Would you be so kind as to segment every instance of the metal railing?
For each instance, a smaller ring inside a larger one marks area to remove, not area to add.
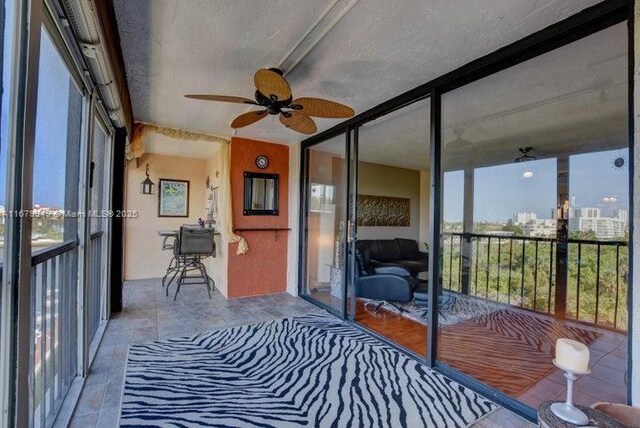
[[[32,328],[33,340],[31,377],[32,411],[32,426],[51,426],[55,418],[71,384],[77,373],[77,302],[78,242],[74,240],[62,243],[34,253],[31,260],[32,310]]]
[[[93,339],[102,321],[103,284],[102,271],[103,264],[102,257],[102,242],[103,232],[99,231],[91,234],[91,247],[89,261],[89,283],[86,290],[88,306],[87,308],[88,326],[88,331],[89,343]]]
[[[628,250],[626,241],[611,241],[568,239],[566,256],[561,252],[561,258],[566,258],[567,274],[566,281],[556,284],[556,266],[558,262],[557,241],[552,238],[531,237],[465,233],[443,233],[442,252],[442,286],[446,289],[543,313],[558,315],[562,313],[566,318],[614,330],[626,331],[628,327],[627,299]],[[567,297],[556,301],[557,291],[563,291],[558,295]]]

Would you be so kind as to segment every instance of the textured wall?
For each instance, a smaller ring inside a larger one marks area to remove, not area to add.
[[[178,229],[183,223],[196,223],[198,218],[205,216],[205,198],[206,160],[150,154],[146,161],[150,166],[150,177],[155,183],[154,195],[140,195],[140,184],[145,178],[145,167],[135,168],[135,162],[129,163],[127,169],[126,186],[125,209],[138,211],[138,219],[125,219],[125,280],[162,277],[171,258],[170,252],[161,250],[162,238],[157,235],[158,230]],[[190,180],[189,207],[189,218],[158,218],[158,190],[159,178]]]
[[[358,239],[387,239],[402,238],[418,240],[420,236],[420,171],[364,162],[360,162],[358,170],[359,194],[366,195],[384,196],[410,199],[410,227],[358,227],[357,231]]]
[[[208,274],[215,282],[215,286],[224,296],[228,296],[227,285],[227,278],[228,248],[228,241],[224,240],[222,236],[216,236],[216,258],[206,258],[205,263]],[[220,178],[219,173],[221,169],[219,152],[217,150],[214,155],[206,161],[206,175],[209,177],[212,187],[220,187]],[[215,227],[220,231],[220,223]],[[218,189],[218,197],[220,191]],[[205,193],[205,201],[207,196]]]
[[[230,244],[228,262],[228,297],[230,298],[280,292],[286,291],[287,280],[288,232],[284,230],[276,231],[272,230],[244,231],[237,229],[289,229],[288,205],[289,193],[289,148],[283,145],[232,137],[231,156],[231,184],[233,199],[233,211],[234,227],[247,241],[251,251],[244,255],[236,255],[237,244]],[[271,173],[279,174],[279,216],[243,216],[244,171]],[[255,166],[255,158],[260,155],[266,155],[270,161],[267,169],[261,170]]]

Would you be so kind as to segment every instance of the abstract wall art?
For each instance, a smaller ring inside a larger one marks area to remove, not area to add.
[[[357,200],[357,225],[367,227],[375,226],[390,227],[410,227],[410,199],[406,198],[402,198],[368,195],[358,195]]]

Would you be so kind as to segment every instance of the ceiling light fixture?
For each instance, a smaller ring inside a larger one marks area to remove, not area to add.
[[[463,133],[465,132],[464,128],[455,127],[452,131],[455,136],[456,134],[456,139],[453,140],[446,144],[449,145],[449,144],[457,148],[467,148],[472,146],[473,145],[471,141],[462,138]]]
[[[516,157],[513,161],[517,163],[527,161],[536,160],[537,158],[536,157],[529,154],[534,148],[533,147],[525,146],[526,147],[521,147],[518,149],[521,154],[521,156]]]
[[[525,179],[529,179],[533,177],[534,175],[534,173],[533,172],[528,170],[523,173],[522,176]]]

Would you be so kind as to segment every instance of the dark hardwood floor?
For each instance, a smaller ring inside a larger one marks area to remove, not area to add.
[[[415,321],[389,311],[383,308],[374,311],[372,307],[365,307],[364,303],[358,299],[356,302],[356,312],[355,321],[366,328],[375,332],[401,346],[421,356],[426,356],[427,342],[427,327]]]

